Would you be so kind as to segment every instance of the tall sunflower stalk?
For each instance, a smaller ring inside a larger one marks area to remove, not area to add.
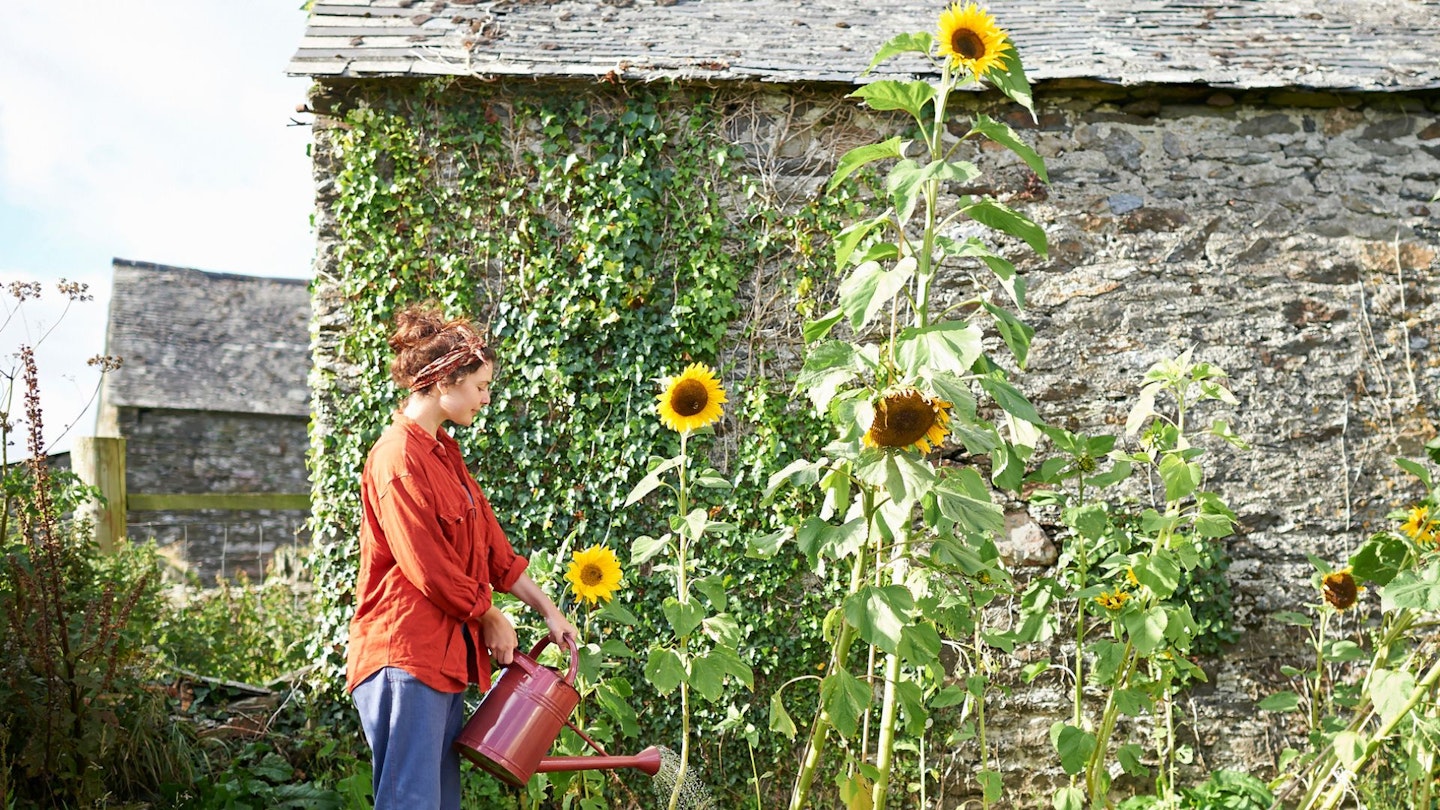
[[[848,587],[825,623],[833,644],[789,807],[806,807],[830,736],[846,741],[839,790],[848,807],[885,807],[899,731],[923,735],[930,700],[940,693],[983,717],[984,673],[970,673],[958,695],[940,660],[941,638],[976,640],[980,608],[1008,583],[992,539],[1004,522],[979,471],[970,466],[936,465],[929,455],[956,437],[973,457],[989,457],[992,483],[1017,490],[1038,415],[982,347],[983,321],[991,321],[1022,368],[1033,331],[1006,307],[1024,308],[1024,284],[1011,261],[968,229],[967,222],[1000,232],[1045,255],[1045,234],[1034,222],[995,199],[946,189],[977,184],[981,168],[956,156],[963,142],[986,138],[1011,150],[1042,182],[1047,179],[1042,159],[1006,125],[977,112],[968,132],[956,141],[947,107],[956,91],[990,84],[1034,114],[1029,87],[1014,44],[983,7],[957,2],[940,15],[937,33],[900,34],[881,47],[869,69],[895,56],[918,54],[938,79],[871,81],[852,94],[876,110],[909,113],[914,139],[893,138],[846,152],[829,183],[832,190],[868,164],[887,160],[882,212],[849,225],[835,237],[839,306],[804,328],[809,347],[797,385],[837,430],[826,459],[797,461],[772,477],[771,491],[784,484],[817,484],[825,493],[824,507],[789,533],[817,571],[849,566]],[[984,751],[978,779],[986,806],[999,798],[999,780]],[[977,394],[988,394],[1004,414],[1009,435],[977,414]],[[772,699],[772,728],[794,734],[781,692]],[[969,278],[968,288],[942,308],[938,282],[958,283]],[[828,337],[842,323],[853,331],[849,340]],[[871,697],[878,678],[883,694],[877,717]],[[774,552],[773,536],[756,543],[759,551]],[[869,646],[867,655],[851,655],[856,641]],[[970,270],[989,270],[993,285]],[[946,317],[959,311],[980,320]],[[966,275],[942,276],[952,266]]]
[[[703,567],[695,552],[706,534],[727,531],[730,525],[712,519],[711,511],[694,503],[694,487],[728,489],[731,485],[718,471],[689,456],[689,440],[699,432],[706,431],[722,417],[726,396],[713,370],[703,364],[692,364],[680,374],[666,380],[656,410],[664,426],[679,433],[680,453],[668,459],[652,458],[647,475],[633,488],[626,501],[627,508],[659,488],[669,489],[675,496],[676,513],[669,520],[670,531],[659,538],[643,536],[633,541],[630,565],[639,566],[666,553],[668,557],[653,568],[673,575],[675,595],[666,599],[662,608],[675,637],[651,642],[645,669],[646,678],[662,694],[680,691],[682,735],[679,763],[667,808],[675,810],[687,784],[695,782],[690,762],[692,694],[711,702],[720,699],[726,680],[731,678],[753,689],[753,673],[738,655],[739,624],[727,611],[727,599],[719,576],[697,576]]]

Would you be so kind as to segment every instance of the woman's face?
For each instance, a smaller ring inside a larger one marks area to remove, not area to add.
[[[445,419],[456,424],[467,426],[471,425],[480,408],[489,404],[491,400],[490,388],[493,376],[493,365],[487,363],[475,371],[461,378],[453,384],[441,382],[438,386],[440,393],[440,403]]]

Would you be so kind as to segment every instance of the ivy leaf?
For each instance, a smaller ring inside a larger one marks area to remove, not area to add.
[[[848,671],[840,670],[822,679],[820,698],[821,705],[837,731],[844,737],[851,738],[855,736],[858,730],[860,718],[869,707],[871,700],[871,689]]]
[[[879,587],[867,585],[844,599],[846,621],[855,628],[862,639],[891,654],[898,654],[902,631],[910,623],[914,610],[913,598],[908,590],[898,585]]]
[[[1048,257],[1047,237],[1043,229],[1028,218],[1011,208],[993,200],[981,198],[962,208],[963,212],[972,219],[990,228],[1013,236],[1022,240],[1043,259]]]
[[[978,326],[960,321],[947,321],[926,327],[905,329],[900,333],[895,344],[896,356],[905,372],[910,376],[919,376],[926,371],[965,374],[982,352],[982,331]]]
[[[667,648],[660,647],[652,649],[645,667],[646,679],[663,695],[669,695],[685,679],[686,675],[684,664],[675,652]]]

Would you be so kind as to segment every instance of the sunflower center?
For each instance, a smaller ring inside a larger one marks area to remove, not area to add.
[[[585,586],[590,587],[596,586],[600,584],[604,581],[604,573],[600,566],[591,564],[584,565],[580,572],[580,577],[581,581]]]
[[[877,412],[875,419],[875,433],[877,445],[889,447],[908,447],[924,437],[935,423],[935,413],[924,397],[917,394],[888,398]]]
[[[951,49],[962,58],[968,60],[978,60],[985,56],[986,52],[985,42],[976,32],[966,29],[958,29],[951,36]]]
[[[709,403],[709,393],[704,383],[700,381],[687,379],[679,382],[675,387],[671,395],[670,402],[671,407],[680,417],[689,417],[701,413]]]

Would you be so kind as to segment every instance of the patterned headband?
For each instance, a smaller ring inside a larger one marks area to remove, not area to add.
[[[458,329],[462,334],[462,343],[425,366],[415,377],[410,387],[410,392],[418,392],[433,385],[462,367],[478,360],[483,363],[485,359],[486,344],[478,335],[467,329]]]

